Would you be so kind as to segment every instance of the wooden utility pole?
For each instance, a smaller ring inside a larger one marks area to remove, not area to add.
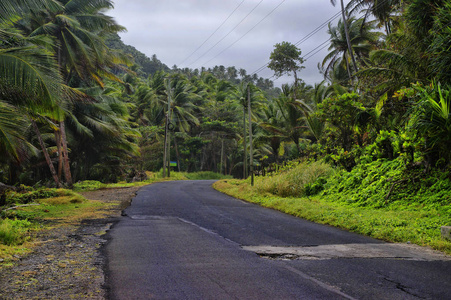
[[[168,114],[167,133],[167,141],[168,145],[167,146],[167,174],[169,178],[170,176],[170,143],[171,145],[170,138],[170,129],[169,127],[171,123],[170,124],[171,116],[171,99],[170,95],[171,91],[169,89],[168,94]]]
[[[163,178],[167,177],[166,176],[166,172],[167,154],[167,142],[168,124],[168,113],[167,111],[165,125],[164,143],[163,163]]]
[[[243,139],[244,156],[243,163],[243,179],[246,179],[247,177],[247,151],[246,134],[247,136],[246,127],[246,109],[244,105],[243,108],[243,124],[244,128]],[[243,100],[244,102],[244,99]]]
[[[253,187],[254,183],[254,178],[253,159],[253,140],[252,125],[251,114],[252,116],[251,109],[251,104],[250,89],[250,85],[248,85],[248,104],[249,124],[249,134],[250,154],[250,162],[249,167],[250,165],[251,184]]]
[[[166,167],[167,169],[167,176],[170,177],[170,164],[168,163],[170,160],[170,129],[169,131],[170,117],[171,99],[170,94],[171,92],[169,79],[168,82],[167,86],[168,100],[168,108],[166,116],[165,129],[164,147],[163,164],[163,178],[167,177],[166,176]]]
[[[221,156],[220,167],[219,173],[222,174],[223,167],[224,155],[224,138],[222,138]],[[225,175],[225,172],[224,173]]]

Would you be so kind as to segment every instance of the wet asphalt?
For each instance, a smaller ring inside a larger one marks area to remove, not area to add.
[[[397,252],[372,256],[372,248],[384,247],[383,242],[332,227],[314,223],[226,196],[211,188],[212,181],[175,181],[155,184],[142,188],[119,220],[108,233],[109,241],[103,250],[107,258],[106,273],[106,285],[109,299],[451,299],[451,257],[435,255],[415,249],[409,252],[402,247]],[[333,252],[337,249],[361,249],[357,252],[335,257]],[[281,252],[277,254],[263,253],[264,246],[271,246]],[[308,255],[292,255],[291,249],[305,249]],[[314,249],[329,249],[327,255],[321,252]]]

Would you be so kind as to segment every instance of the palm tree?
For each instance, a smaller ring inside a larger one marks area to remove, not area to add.
[[[431,72],[428,65],[429,61],[424,50],[425,46],[418,40],[417,36],[412,34],[409,28],[403,25],[398,28],[396,32],[392,33],[384,44],[383,48],[371,51],[369,56],[368,67],[359,72],[359,77],[371,82],[377,92],[381,95],[386,93],[391,94],[403,87],[409,86],[414,82],[425,82],[430,78]]]
[[[236,100],[238,104],[243,110],[243,138],[242,136],[244,156],[243,161],[243,177],[247,178],[248,174],[247,165],[247,144],[246,139],[247,133],[246,122],[248,106],[248,97],[250,95],[251,107],[255,107],[259,106],[263,97],[261,91],[251,83],[247,83],[241,82],[231,94],[231,97]]]
[[[124,58],[109,50],[104,42],[106,34],[126,30],[117,24],[112,18],[103,14],[103,10],[113,8],[111,0],[62,0],[57,2],[62,6],[53,5],[45,10],[32,11],[29,18],[23,19],[16,23],[17,27],[27,32],[31,38],[41,35],[51,36],[56,42],[53,48],[64,82],[68,86],[77,87],[82,81],[89,85],[96,83],[103,87],[104,85],[102,77],[107,77],[117,81],[121,81],[108,68],[125,62]],[[56,131],[58,143],[59,154],[63,159],[63,167],[66,181],[70,187],[72,183],[72,178],[70,170],[68,145],[64,121],[67,113],[60,107],[54,108],[59,110],[57,121],[59,126]]]
[[[347,38],[345,36],[346,29],[341,19],[336,26],[332,26],[329,22],[329,27],[328,32],[331,37],[331,44],[329,48],[330,51],[323,60],[322,65],[323,69],[327,63],[327,67],[323,70],[326,75],[334,68],[337,63],[342,64],[342,68],[347,70],[350,80],[352,76],[349,63],[350,59],[349,55]],[[379,37],[380,33],[370,31],[374,28],[369,24],[364,24],[362,19],[357,20],[353,17],[348,19],[348,28],[351,46],[354,52],[357,56],[361,65],[365,65],[365,60]]]
[[[449,150],[451,147],[451,86],[447,86],[443,87],[439,84],[433,83],[431,88],[428,89],[417,87],[421,98],[417,108],[417,112],[411,122],[412,126],[425,140],[424,151],[426,155],[427,163],[431,166],[435,166],[440,159],[444,160],[443,166],[448,165],[451,160],[451,155]]]
[[[25,138],[25,133],[29,124],[17,108],[2,101],[0,101],[0,154],[2,162],[6,163],[9,161],[21,162],[23,159],[23,153],[26,153],[26,146],[29,145]]]
[[[13,19],[12,17],[22,16],[29,12],[33,10],[39,10],[44,8],[48,8],[58,6],[57,2],[46,0],[2,0],[0,4],[0,23],[7,23],[11,24]]]
[[[264,130],[264,134],[262,134],[261,139],[267,142],[271,148],[274,162],[279,163],[279,150],[284,138],[281,132],[280,128],[283,128],[284,124],[283,123],[282,113],[275,101],[270,101],[267,105],[263,107],[261,117],[262,121],[258,124]]]
[[[3,9],[0,14],[0,33],[3,40],[10,42],[0,43],[0,101],[5,101],[16,108],[3,107],[3,114],[9,118],[8,122],[2,124],[0,129],[4,132],[3,139],[10,135],[18,137],[18,133],[22,132],[23,118],[13,118],[10,113],[19,112],[24,115],[28,115],[32,112],[45,112],[51,110],[57,104],[57,100],[63,95],[62,82],[57,65],[51,54],[39,45],[52,45],[51,41],[45,37],[40,36],[30,37],[24,37],[20,32],[13,28],[11,20],[16,19],[18,15],[23,15],[31,9],[38,9],[54,7],[54,3],[48,6],[46,1],[38,1],[26,0],[21,2],[8,0],[2,2]],[[41,145],[42,150],[57,185],[59,185],[54,168],[35,122],[31,115],[30,119]],[[13,120],[17,121],[17,134],[7,133]],[[17,152],[10,146],[6,148],[18,160]],[[10,142],[18,139],[11,139]]]
[[[355,59],[352,49],[351,44],[351,40],[349,34],[348,26],[345,8],[344,5],[343,0],[340,0],[342,16],[342,18],[344,26],[345,35],[347,44],[347,49],[348,47],[349,54],[352,60],[355,71],[356,73],[358,70],[357,65]],[[332,5],[335,6],[336,4],[336,0],[330,0]]]
[[[302,151],[299,144],[299,140],[303,135],[302,131],[308,128],[305,122],[306,112],[311,110],[307,101],[299,101],[306,98],[313,88],[303,82],[301,82],[296,99],[295,101],[292,95],[294,92],[294,86],[282,85],[282,94],[273,101],[279,111],[278,115],[279,121],[277,124],[269,124],[263,125],[264,128],[272,133],[282,137],[286,141],[292,141],[295,145],[300,155]]]
[[[379,26],[384,26],[387,35],[392,33],[392,30],[394,21],[393,14],[398,10],[402,3],[402,1],[398,0],[352,0],[348,3],[347,8],[350,12],[352,14],[357,11],[366,11],[364,18],[365,24],[370,14],[376,17],[379,21]]]
[[[82,92],[90,97],[91,101],[79,101],[75,102],[67,117],[68,132],[72,137],[72,144],[75,175],[81,178],[114,180],[116,178],[106,178],[106,176],[119,176],[122,169],[120,166],[126,161],[134,157],[139,156],[139,151],[135,142],[138,137],[140,137],[139,132],[130,126],[128,108],[124,102],[118,100],[121,95],[120,89],[108,86],[107,88],[94,87],[82,89]]]
[[[165,79],[164,86],[167,97],[164,98],[163,104],[167,105],[169,110],[167,113],[168,115],[168,122],[174,126],[174,130],[177,129],[183,133],[189,132],[192,126],[198,126],[200,123],[199,119],[193,114],[195,108],[194,101],[199,97],[195,92],[195,88],[186,78],[179,74],[177,74]],[[180,156],[178,150],[177,138],[174,135],[174,142],[178,163],[179,172],[180,170]],[[168,130],[168,143],[170,146],[170,134]]]
[[[302,108],[305,118],[306,124],[310,131],[313,136],[313,140],[319,141],[322,136],[324,131],[325,125],[317,115],[316,113],[318,104],[322,103],[323,100],[332,96],[337,92],[334,89],[334,84],[330,85],[326,85],[326,81],[322,81],[321,83],[315,85],[312,90],[312,93],[309,94],[310,98],[308,103],[303,103]]]
[[[189,132],[192,126],[199,125],[199,119],[191,113],[195,109],[194,101],[199,97],[195,92],[195,87],[185,78],[180,75],[173,75],[165,81],[165,92],[171,99],[170,105],[171,113],[171,117],[170,121],[182,132]],[[167,104],[166,100],[164,104]]]

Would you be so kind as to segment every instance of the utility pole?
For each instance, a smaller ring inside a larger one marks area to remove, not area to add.
[[[163,178],[167,177],[166,176],[166,171],[167,153],[167,142],[168,124],[168,116],[169,110],[166,115],[165,128],[164,141],[164,145],[163,162]]]
[[[247,136],[246,127],[246,113],[245,104],[244,102],[243,105],[243,124],[244,128],[243,139],[244,154],[243,165],[243,178],[246,179],[248,174],[247,173],[247,151],[246,134]],[[243,102],[246,100],[244,99],[243,99]]]
[[[169,127],[171,123],[170,124],[171,116],[171,95],[170,97],[171,90],[169,90],[168,93],[168,119],[167,128],[168,126],[167,135],[167,144],[168,142],[167,151],[167,174],[169,178],[170,176],[170,143],[171,145],[170,136],[170,129]],[[169,86],[171,85],[169,84],[168,84]]]
[[[220,169],[219,173],[222,174],[223,165],[224,157],[224,136],[222,139],[221,155]],[[224,173],[225,175],[225,172]]]
[[[168,78],[168,83],[166,88],[168,95],[168,108],[166,116],[165,129],[164,147],[163,164],[163,178],[167,177],[166,176],[166,167],[167,169],[167,176],[170,177],[170,164],[168,163],[170,160],[170,129],[169,131],[170,118],[171,99],[170,92],[171,94],[170,82]]]
[[[249,124],[249,134],[250,154],[250,165],[251,182],[251,186],[255,185],[254,184],[254,178],[253,159],[253,140],[252,125],[251,114],[252,116],[251,109],[251,104],[250,89],[250,85],[248,85],[248,104]]]

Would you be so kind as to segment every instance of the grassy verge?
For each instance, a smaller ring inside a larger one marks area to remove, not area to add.
[[[7,263],[17,257],[30,251],[34,245],[32,237],[39,231],[48,230],[60,226],[78,225],[84,219],[101,218],[107,215],[107,210],[116,204],[87,200],[76,192],[91,191],[107,188],[117,188],[142,186],[158,182],[173,180],[190,180],[213,179],[230,178],[230,177],[211,172],[185,173],[171,172],[171,177],[162,179],[162,172],[156,173],[147,172],[148,180],[130,183],[122,182],[111,184],[105,184],[98,181],[85,181],[74,184],[74,190],[58,189],[49,189],[45,188],[37,189],[26,187],[20,192],[10,192],[7,196],[7,205],[0,208],[0,262]]]
[[[451,242],[441,238],[440,227],[451,225],[451,205],[447,196],[451,195],[448,189],[449,179],[445,176],[441,179],[437,178],[434,183],[440,182],[441,189],[434,190],[424,188],[418,182],[410,183],[406,181],[404,187],[394,186],[392,177],[380,177],[389,174],[383,161],[369,167],[379,167],[371,172],[363,172],[356,167],[356,172],[360,172],[360,183],[355,179],[350,179],[358,174],[345,174],[345,171],[331,172],[326,172],[307,181],[303,181],[300,185],[304,187],[290,187],[299,191],[297,195],[289,194],[290,186],[282,183],[290,180],[294,173],[311,173],[311,165],[301,164],[301,167],[289,170],[270,176],[257,178],[255,186],[251,188],[249,180],[225,180],[214,183],[214,187],[218,190],[234,197],[287,213],[299,217],[323,224],[327,224],[390,242],[409,242],[424,246],[428,246],[451,255]],[[417,193],[409,195],[404,193],[410,189],[415,189]],[[318,195],[307,195],[312,193],[312,188]],[[281,186],[280,190],[272,188],[274,186]],[[365,198],[361,193],[367,193]],[[400,178],[394,182],[401,182]],[[387,183],[382,186],[381,182]]]
[[[0,260],[4,265],[8,265],[19,256],[29,252],[35,245],[33,238],[37,232],[51,229],[62,226],[67,226],[78,225],[82,220],[103,217],[108,214],[108,210],[113,204],[87,200],[80,195],[70,190],[60,189],[47,189],[31,190],[27,192],[17,193],[11,193],[8,197],[8,207],[13,209],[6,208],[1,212],[0,227]]]

